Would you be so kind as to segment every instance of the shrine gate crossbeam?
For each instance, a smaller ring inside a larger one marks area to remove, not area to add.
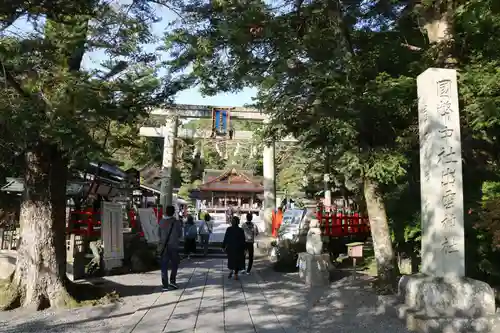
[[[259,121],[263,121],[267,119],[267,116],[263,113],[256,109],[240,107],[218,107],[197,105],[181,104],[177,104],[173,106],[160,109],[155,109],[150,112],[150,115],[154,117],[159,116],[167,117],[176,116],[180,118],[211,118],[213,109],[229,110],[231,114],[231,118]]]
[[[179,134],[178,121],[179,118],[212,118],[214,110],[225,110],[229,111],[231,115],[231,119],[239,119],[260,122],[267,122],[269,119],[267,115],[256,109],[241,107],[218,107],[202,105],[175,104],[161,109],[155,109],[150,112],[150,117],[164,120],[164,125],[160,127],[142,127],[139,135],[149,137],[164,137],[162,169],[161,204],[165,206],[172,204],[172,189],[173,191],[172,173],[175,165],[175,138],[180,136],[190,138],[205,138],[202,134],[192,130],[182,129]],[[270,228],[271,213],[276,208],[275,159],[275,151],[274,142],[268,146],[264,146],[263,150],[264,196],[264,218],[267,224]],[[238,140],[249,140],[254,135],[249,131],[236,131],[233,139]],[[293,142],[298,141],[291,137],[288,137],[281,141]]]

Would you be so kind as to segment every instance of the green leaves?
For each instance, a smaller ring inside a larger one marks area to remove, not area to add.
[[[311,148],[324,147],[337,152],[339,167],[353,175],[368,175],[382,182],[393,182],[404,174],[405,158],[403,153],[416,137],[415,78],[421,68],[416,63],[421,55],[401,45],[410,41],[418,46],[425,45],[416,38],[421,35],[417,25],[406,24],[403,31],[397,31],[400,23],[394,16],[398,4],[385,3],[382,7],[363,7],[361,2],[354,2],[346,7],[339,7],[337,2],[301,4],[300,8],[290,7],[273,8],[258,1],[246,3],[244,10],[234,11],[234,2],[219,2],[210,6],[198,3],[186,3],[183,9],[183,19],[176,24],[176,29],[166,36],[166,46],[175,58],[171,64],[171,71],[177,71],[192,65],[191,75],[207,94],[235,90],[247,85],[260,87],[256,106],[269,112],[273,119],[264,134],[275,139],[290,134],[300,138],[304,145]],[[249,25],[262,27],[262,34],[254,37],[248,30]],[[386,15],[386,24],[382,19]]]
[[[109,158],[124,146],[129,146],[135,141],[136,131],[135,124],[140,117],[145,115],[148,108],[165,101],[169,96],[159,90],[161,82],[157,77],[158,64],[156,58],[143,51],[142,44],[153,41],[149,25],[155,21],[154,8],[148,1],[135,1],[127,5],[119,5],[103,2],[86,2],[86,10],[76,6],[74,12],[66,11],[63,15],[57,12],[42,23],[39,9],[34,11],[32,18],[43,26],[42,35],[26,38],[14,36],[10,37],[0,36],[0,59],[4,67],[12,76],[12,80],[3,80],[0,92],[4,100],[8,96],[6,103],[0,103],[1,112],[0,121],[14,133],[23,133],[16,143],[21,151],[25,145],[41,138],[57,143],[70,158],[78,160],[88,158]],[[104,71],[82,68],[85,54],[98,49],[103,50],[110,57],[102,63]],[[40,6],[50,5],[41,2]]]

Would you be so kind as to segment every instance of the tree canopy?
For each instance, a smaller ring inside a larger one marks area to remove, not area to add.
[[[418,237],[418,205],[409,205],[406,212],[397,211],[393,201],[404,199],[419,202],[417,113],[416,108],[416,76],[431,66],[456,68],[459,72],[460,99],[463,131],[465,199],[467,207],[477,207],[481,197],[481,183],[496,179],[498,168],[497,143],[492,140],[498,133],[498,123],[496,78],[498,25],[500,21],[499,5],[492,1],[346,1],[331,0],[327,1],[241,1],[184,1],[180,18],[166,35],[165,44],[173,59],[169,64],[171,73],[184,72],[178,78],[179,82],[200,84],[205,93],[212,94],[222,91],[234,91],[246,86],[256,86],[259,91],[255,105],[268,113],[273,119],[267,131],[268,136],[295,135],[310,148],[321,148],[334,159],[333,167],[344,179],[361,185],[371,220],[384,221],[378,224],[371,223],[380,274],[393,277],[393,254],[386,217],[389,211],[389,222],[400,237]],[[469,233],[477,233],[472,227],[474,216],[468,214],[466,224]],[[396,193],[409,193],[401,198]]]
[[[170,96],[162,89],[162,80],[157,77],[160,63],[155,54],[145,51],[142,44],[153,42],[151,24],[159,19],[154,15],[157,4],[139,0],[128,4],[97,1],[86,1],[76,4],[66,1],[36,1],[32,2],[7,2],[0,5],[0,61],[1,73],[0,126],[5,144],[0,145],[3,152],[16,158],[2,160],[2,168],[7,169],[17,162],[24,180],[25,189],[20,212],[21,239],[8,307],[18,304],[39,309],[49,306],[63,306],[71,301],[67,289],[65,243],[65,196],[68,167],[88,160],[111,158],[116,149],[133,142],[137,130],[134,125],[140,116],[146,115],[148,108],[166,102]],[[84,68],[83,63],[86,54],[97,51],[103,52],[108,58],[96,69]],[[22,20],[27,29],[18,33],[10,28],[18,20]]]
[[[259,91],[254,106],[265,111],[272,119],[261,134],[264,142],[291,134],[300,139],[298,146],[284,145],[278,147],[280,184],[291,192],[298,189],[306,172],[316,183],[321,183],[321,172],[334,175],[335,184],[362,195],[362,202],[369,215],[379,276],[387,284],[394,282],[398,272],[395,252],[418,256],[420,189],[416,77],[428,67],[446,67],[458,70],[460,99],[466,221],[468,275],[484,277],[488,272],[500,278],[493,258],[499,243],[497,220],[500,121],[499,112],[499,76],[500,2],[493,0],[394,0],[262,1],[202,0],[107,2],[96,0],[79,2],[35,0],[22,2],[8,1],[0,5],[0,126],[3,134],[0,150],[7,158],[0,161],[0,176],[12,173],[25,176],[26,189],[21,212],[22,245],[13,283],[13,302],[20,300],[23,305],[41,307],[63,303],[66,296],[64,278],[64,218],[63,214],[65,177],[68,167],[89,158],[114,159],[130,164],[143,164],[157,156],[161,143],[137,137],[138,126],[146,120],[148,108],[172,102],[176,91],[197,85],[205,95],[238,91],[245,87],[255,87]],[[228,146],[233,153],[222,159],[215,145],[206,143],[203,148],[204,167],[224,168],[228,163],[259,171],[261,160],[251,147]],[[160,19],[156,13],[157,6],[171,6],[178,17],[166,30],[161,50],[170,53],[167,62],[143,46],[156,41],[150,26]],[[194,168],[198,143],[187,139],[180,142],[178,185],[192,184],[201,176]],[[82,66],[85,56],[94,51],[102,52],[109,58],[93,70]],[[40,271],[26,259],[41,250],[38,260],[52,263],[49,273]],[[19,35],[10,29],[18,19],[31,29]],[[41,274],[47,274],[40,282],[26,283]],[[251,123],[240,123],[241,128],[255,129]],[[286,157],[293,154],[295,160],[290,164]],[[188,126],[207,126],[202,121]],[[40,227],[34,228],[35,217]]]

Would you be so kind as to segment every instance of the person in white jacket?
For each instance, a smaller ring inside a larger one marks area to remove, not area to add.
[[[203,220],[202,221],[199,226],[199,230],[200,242],[204,252],[204,256],[207,256],[210,236],[213,230],[213,228],[211,220],[211,216],[207,213],[206,213]]]
[[[246,222],[242,226],[245,236],[245,252],[248,253],[248,263],[245,274],[249,274],[252,268],[254,257],[254,246],[255,238],[258,234],[258,229],[252,221],[254,215],[250,212],[246,214]]]

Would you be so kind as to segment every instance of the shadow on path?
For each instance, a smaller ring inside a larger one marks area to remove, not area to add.
[[[160,333],[165,326],[164,332],[195,332],[210,333],[229,332],[242,333],[246,332],[261,333],[321,333],[325,332],[346,333],[408,333],[401,321],[391,314],[393,298],[374,295],[367,276],[358,276],[357,280],[341,272],[328,288],[306,288],[296,273],[280,273],[273,271],[268,262],[260,260],[255,263],[255,272],[249,276],[242,276],[240,281],[228,280],[226,271],[221,270],[222,259],[194,259],[182,263],[179,279],[186,289],[176,298],[161,293],[158,287],[160,272],[105,278],[106,282],[126,295],[121,303],[105,306],[56,312],[47,311],[23,316],[12,312],[8,321],[0,322],[0,332],[62,332],[87,332],[97,333],[122,332],[125,323],[137,322],[142,324],[134,332]],[[133,315],[141,312],[153,314],[155,321]]]

